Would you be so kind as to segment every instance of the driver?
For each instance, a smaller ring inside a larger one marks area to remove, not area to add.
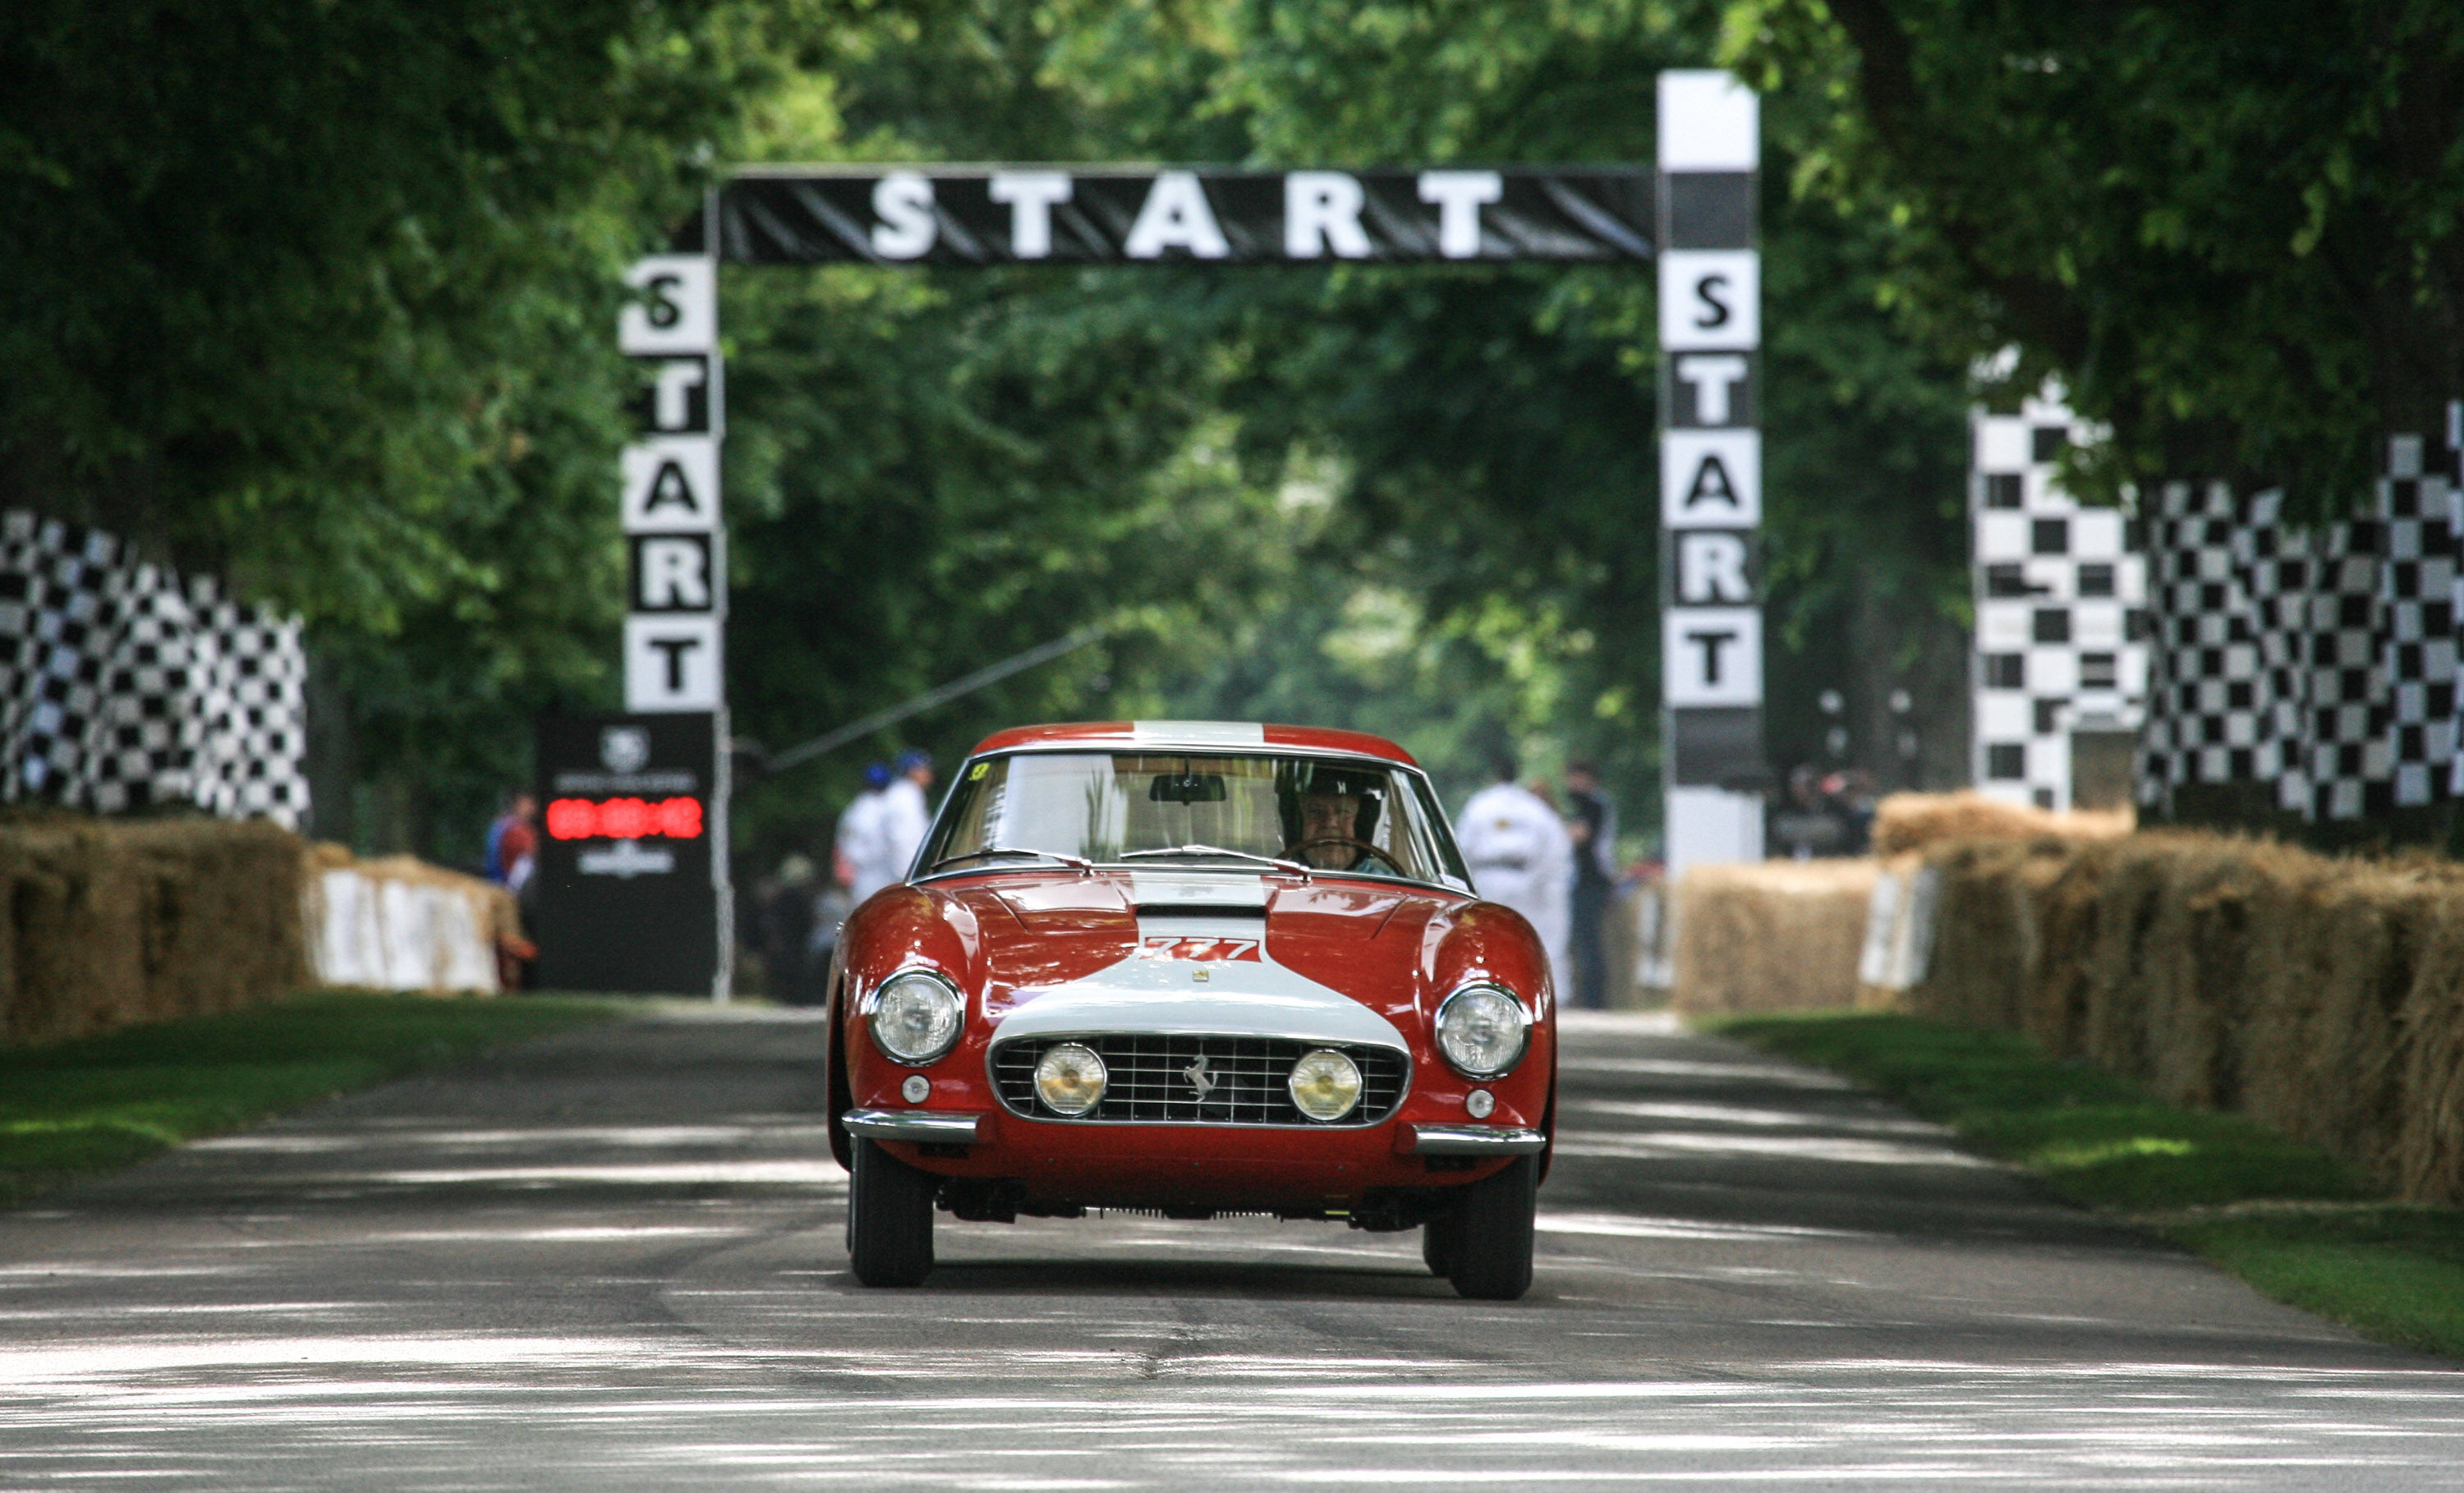
[[[1357,870],[1377,861],[1375,849],[1360,839],[1360,812],[1364,799],[1354,785],[1340,779],[1314,780],[1299,792],[1300,828],[1294,843],[1286,848],[1285,855],[1319,870],[1341,871]]]

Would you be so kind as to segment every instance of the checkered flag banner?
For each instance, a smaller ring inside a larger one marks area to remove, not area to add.
[[[296,829],[306,820],[304,660],[298,621],[218,600],[210,582],[185,582],[166,568],[132,562],[116,536],[12,511],[0,521],[0,801],[55,802],[108,814],[193,805],[228,818],[266,817]]]
[[[206,736],[200,753],[196,802],[229,819],[266,817],[295,828],[305,820],[309,801],[304,771],[306,667],[299,620],[218,599],[210,578],[191,582],[190,600],[204,658],[198,703]]]
[[[2257,770],[2265,708],[2259,693],[2261,648],[2243,565],[2247,514],[2222,484],[2173,483],[2161,488],[2145,523],[2149,572],[2145,630],[2150,638],[2148,725],[2144,739],[2138,797],[2144,804],[2163,803],[2179,785],[2246,779]]]
[[[2167,483],[2144,505],[2145,684],[2137,789],[2142,804],[2169,808],[2175,791],[2189,784],[2269,784],[2275,806],[2311,821],[2348,821],[2464,797],[2458,617],[2464,614],[2464,497],[2457,479],[2458,430],[2434,448],[2410,435],[2390,440],[2372,515],[2299,530],[2283,523],[2281,494],[2239,497],[2219,483]],[[2069,793],[2038,760],[2057,761],[2073,706],[2016,714],[1996,693],[2044,670],[2042,658],[1996,662],[2012,626],[1991,614],[1991,599],[2009,587],[2011,536],[1989,532],[1994,473],[1980,439],[1978,766],[1985,790],[2065,807]],[[2030,636],[2038,641],[2064,633],[2064,625],[2038,618]],[[2033,503],[2024,476],[2002,479],[2007,494]],[[1993,739],[2035,728],[2024,746]],[[2038,603],[2040,611],[2060,600],[2057,585]],[[2044,404],[2035,419],[2059,412]]]
[[[2445,801],[2453,797],[2453,775],[2458,764],[2458,656],[2456,589],[2464,568],[2459,566],[2458,491],[2447,473],[2428,469],[2422,440],[2401,436],[2389,444],[2387,475],[2380,485],[2379,503],[2384,547],[2380,599],[2383,620],[2379,660],[2386,687],[2391,801],[2401,808]]]
[[[1973,423],[1976,473],[1970,495],[1975,529],[1977,644],[1973,775],[1988,797],[2062,810],[2072,806],[2075,745],[2083,736],[2126,740],[2142,727],[2147,688],[2147,651],[2136,634],[2147,581],[2143,560],[2129,541],[2124,513],[2079,504],[2057,484],[2057,465],[2064,449],[2086,434],[2057,399],[2029,400],[2016,416],[1978,414]]]

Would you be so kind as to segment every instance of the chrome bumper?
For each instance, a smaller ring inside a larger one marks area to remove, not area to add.
[[[879,1140],[967,1145],[976,1143],[979,1115],[970,1113],[857,1109],[847,1112],[842,1121],[853,1135]]]
[[[1547,1135],[1538,1129],[1496,1126],[1422,1124],[1407,1126],[1411,1144],[1405,1149],[1410,1153],[1432,1155],[1502,1156],[1538,1153],[1547,1147]]]

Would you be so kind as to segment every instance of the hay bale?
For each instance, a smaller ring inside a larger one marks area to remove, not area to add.
[[[1870,860],[1828,860],[1698,867],[1688,871],[1676,886],[1672,1003],[1681,1013],[1704,1014],[1846,1007],[1856,1004],[1868,903],[1880,867]]]
[[[48,1041],[128,1022],[230,1009],[287,994],[305,978],[305,946],[299,916],[299,842],[275,825],[197,820],[114,822],[59,818],[0,826],[0,913],[9,957],[0,963],[0,1040],[15,1043]]]
[[[2071,1059],[2084,1050],[2091,1011],[2097,1008],[2102,965],[2097,955],[2107,944],[2107,907],[2113,892],[2114,862],[2092,845],[2082,845],[2054,863],[2031,896],[2028,910],[2035,931],[2029,964],[2015,1012],[2015,1024],[2054,1056]]]
[[[2331,859],[2273,843],[2201,833],[2163,832],[2118,839],[1950,842],[1934,847],[1926,862],[1942,874],[1941,923],[1929,978],[1908,994],[1907,1007],[1940,1019],[2027,1032],[2056,1055],[2084,1057],[2176,1104],[2243,1112],[2332,1152],[2418,1202],[2464,1202],[2464,867],[2430,860]]]
[[[2404,1094],[2400,1125],[2389,1161],[2398,1194],[2413,1203],[2464,1206],[2464,896],[2447,896],[2427,911],[2419,929],[2412,982],[2398,1020],[2403,1034],[2399,1081]]]
[[[2057,874],[2068,846],[2057,841],[2024,842],[1986,840],[1950,843],[1936,848],[1926,861],[1943,877],[1936,908],[1935,941],[1925,979],[1905,993],[1903,1006],[1913,1013],[1942,1021],[2004,1029],[2013,1028],[2021,996],[2032,980],[2038,939],[2037,915],[2029,894],[2032,884]]]
[[[2287,906],[2273,916],[2271,929],[2282,931],[2260,987],[2242,1064],[2246,1090],[2235,1107],[2327,1148],[2392,1185],[2404,1185],[2406,1142],[2416,1108],[2435,1103],[2436,1074],[2416,1072],[2410,1054],[2410,1017],[2434,1013],[2444,992],[2424,986],[2424,953],[2464,894],[2456,869],[2301,856],[2286,853]]]
[[[1884,797],[1877,806],[1871,832],[1874,852],[1885,858],[1956,842],[1990,840],[2084,840],[2106,839],[2128,834],[2136,822],[2131,810],[2051,812],[1985,798],[1970,790],[1946,794],[1901,793]]]

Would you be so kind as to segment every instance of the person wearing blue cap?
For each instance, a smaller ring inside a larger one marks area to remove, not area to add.
[[[932,757],[924,751],[912,749],[899,755],[895,766],[896,777],[882,793],[883,842],[886,859],[894,865],[891,880],[904,878],[930,827],[930,810],[927,792],[934,780]]]
[[[906,871],[907,857],[893,857],[886,834],[886,793],[893,779],[889,765],[873,761],[864,771],[865,787],[847,805],[838,820],[834,844],[833,867],[836,878],[848,889],[852,905],[859,905],[878,889],[900,879]]]

